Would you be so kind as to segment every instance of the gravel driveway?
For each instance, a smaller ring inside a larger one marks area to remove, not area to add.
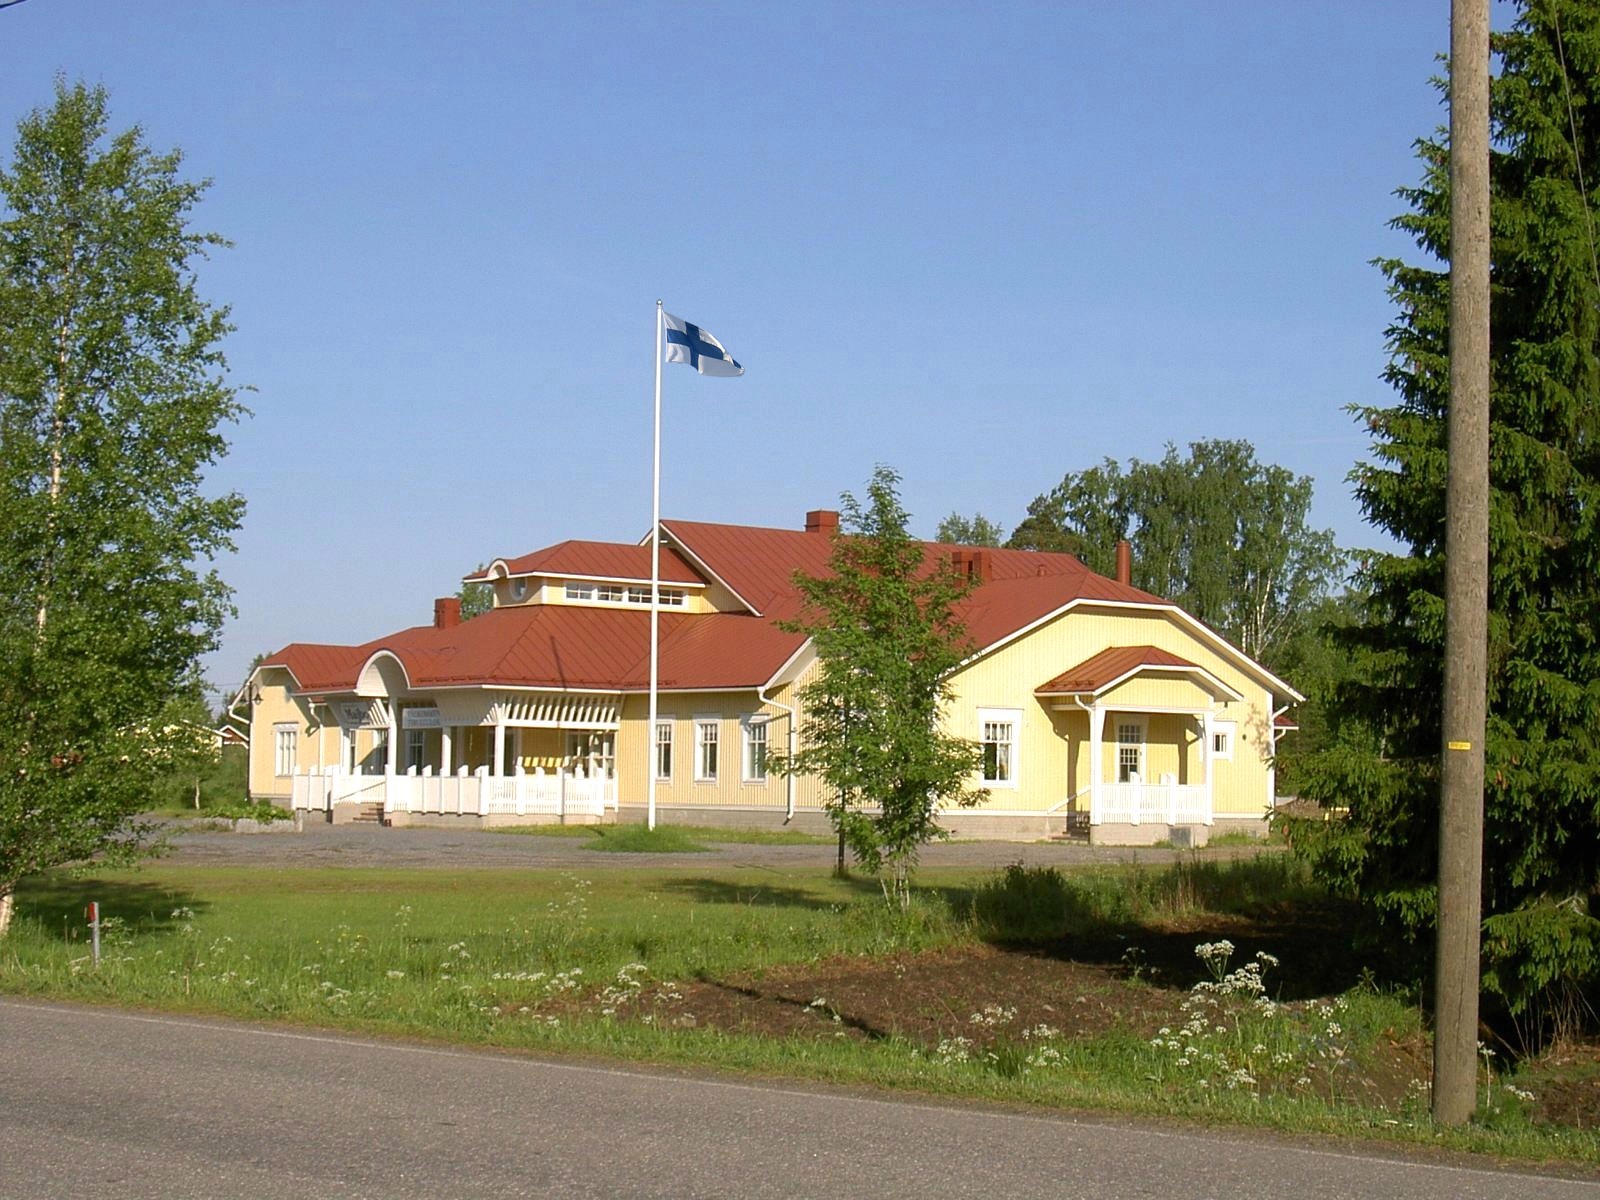
[[[706,853],[622,853],[589,849],[586,839],[429,828],[389,828],[361,825],[314,825],[299,832],[247,833],[184,831],[171,838],[171,851],[163,861],[186,865],[331,866],[443,869],[482,868],[532,868],[635,869],[655,867],[697,867],[828,868],[836,861],[833,845],[754,845],[705,842],[711,848]],[[1073,844],[984,841],[935,844],[925,848],[921,861],[927,867],[999,867],[1012,864],[1072,866],[1134,862],[1161,864],[1184,858],[1186,851]],[[1261,851],[1247,846],[1202,851],[1207,860],[1249,857]]]

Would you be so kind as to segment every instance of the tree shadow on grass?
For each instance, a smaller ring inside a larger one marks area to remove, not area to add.
[[[1264,968],[1269,993],[1290,1001],[1339,993],[1373,974],[1374,961],[1355,935],[1362,922],[1358,908],[1302,886],[1281,864],[1231,866],[1222,870],[1185,864],[1161,873],[1100,878],[1045,868],[1010,868],[985,885],[945,890],[954,914],[969,919],[976,934],[989,944],[1112,969],[1161,987],[1185,990],[1211,973],[1194,951],[1199,944],[1227,939],[1235,948],[1226,966],[1236,970],[1262,952],[1278,958],[1278,965]]]
[[[158,933],[172,928],[181,920],[173,915],[176,910],[187,909],[199,916],[209,906],[190,891],[148,883],[51,873],[23,881],[17,891],[17,919],[35,921],[47,935],[59,931],[67,941],[88,938],[87,909],[90,902],[98,902],[102,919],[117,918],[128,932],[138,934]]]
[[[824,910],[834,907],[838,901],[801,888],[760,884],[736,883],[714,878],[693,878],[668,881],[657,886],[659,891],[683,896],[697,903],[737,905],[753,907],[786,907],[813,910]],[[876,879],[849,876],[839,881],[854,892],[865,895],[882,895]]]

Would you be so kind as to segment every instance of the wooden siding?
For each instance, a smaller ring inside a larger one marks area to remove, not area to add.
[[[968,665],[952,679],[955,698],[947,714],[947,726],[956,734],[976,740],[981,735],[977,709],[995,707],[1022,710],[1022,726],[1017,748],[1017,788],[992,790],[980,811],[1042,811],[1063,807],[1076,793],[1081,810],[1089,803],[1088,714],[1078,709],[1056,709],[1054,700],[1036,698],[1033,689],[1112,645],[1153,645],[1179,655],[1201,666],[1245,697],[1242,702],[1218,700],[1211,706],[1216,719],[1238,722],[1232,762],[1214,762],[1215,810],[1221,814],[1259,815],[1269,803],[1270,694],[1229,660],[1164,614],[1080,606]],[[1192,676],[1177,674],[1135,677],[1106,696],[1102,779],[1115,780],[1117,704],[1190,709],[1204,706],[1208,695]],[[1156,781],[1165,771],[1178,775],[1180,782],[1200,782],[1199,722],[1190,717],[1142,714],[1148,723],[1147,780]]]

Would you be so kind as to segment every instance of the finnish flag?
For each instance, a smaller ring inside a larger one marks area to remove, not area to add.
[[[725,349],[716,338],[698,326],[663,312],[665,325],[666,361],[691,365],[702,375],[729,377],[742,376],[745,370]]]

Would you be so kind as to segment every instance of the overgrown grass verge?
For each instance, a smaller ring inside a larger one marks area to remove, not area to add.
[[[13,933],[0,947],[0,991],[211,1013],[564,1054],[589,1054],[996,1100],[1410,1141],[1524,1158],[1600,1163],[1593,1135],[1535,1124],[1507,1080],[1499,1079],[1482,1123],[1462,1132],[1433,1131],[1422,1094],[1374,1104],[1354,1081],[1395,1046],[1421,1037],[1411,999],[1347,979],[1336,991],[1292,998],[1304,969],[1284,947],[1276,971],[1223,986],[1257,958],[1247,950],[1196,956],[1191,930],[1320,900],[1291,862],[1260,858],[1240,863],[1187,863],[1161,870],[926,872],[908,912],[888,907],[872,881],[834,878],[821,870],[656,870],[625,873],[478,871],[453,874],[341,869],[263,870],[158,866],[85,878],[56,875],[25,884]],[[1021,1024],[1005,999],[949,1014],[958,1024],[947,1037],[913,1039],[816,995],[808,1033],[774,1036],[711,1025],[695,994],[754,992],[763,976],[898,970],[991,943],[1026,943],[1037,953],[1096,964],[1130,1021],[1082,1033],[1062,1022]],[[100,969],[90,965],[80,914],[90,898],[110,917]]]

